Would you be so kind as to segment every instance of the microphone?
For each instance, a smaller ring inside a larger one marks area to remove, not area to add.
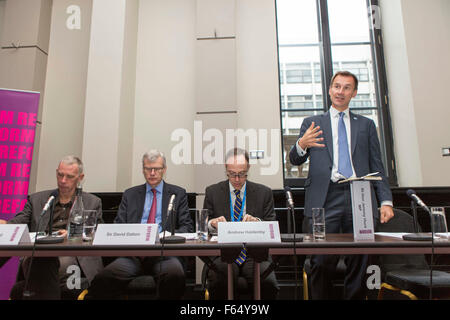
[[[51,194],[49,198],[44,206],[40,216],[40,219],[44,216],[46,212],[50,209],[50,214],[48,227],[49,233],[48,231],[48,236],[38,239],[35,240],[35,243],[42,244],[51,244],[60,243],[64,241],[64,237],[57,236],[53,236],[52,234],[53,224],[53,215],[54,201],[58,195],[58,190],[54,190]]]
[[[176,196],[175,194],[172,194],[169,201],[167,212],[167,216],[165,225],[163,229],[163,238],[159,240],[162,243],[183,243],[187,240],[186,239],[185,237],[175,236],[175,218],[176,212],[175,208],[174,203]],[[165,235],[165,227],[168,222],[170,218],[171,224],[171,235],[167,237]]]
[[[406,193],[411,199],[412,199],[411,204],[413,208],[413,214],[415,233],[407,234],[402,237],[404,240],[415,241],[433,241],[433,236],[427,233],[422,233],[418,232],[418,224],[417,219],[416,204],[420,205],[426,212],[430,213],[429,209],[421,199],[417,196],[415,191],[411,189],[408,189]]]
[[[287,186],[283,189],[285,190],[287,202],[289,207],[293,209],[294,208],[294,204],[292,196],[291,189],[291,188]]]
[[[33,260],[35,252],[36,244],[60,243],[64,241],[63,237],[52,237],[53,213],[53,208],[52,204],[58,195],[58,188],[52,192],[43,208],[38,220],[37,225],[35,237],[35,241],[34,242],[27,273],[25,276],[25,281],[24,288],[22,293],[23,299],[31,299],[35,293],[31,291],[28,287],[29,283],[31,268],[32,268]],[[42,218],[45,214],[51,207],[51,211],[49,221],[49,235],[45,237],[39,239],[37,238],[39,231]]]
[[[421,199],[417,196],[415,191],[411,189],[408,189],[407,192],[406,192],[409,197],[413,200],[420,206],[429,213],[430,211],[429,209]]]
[[[175,193],[174,195],[173,193],[169,201],[168,210],[168,215],[170,215],[173,210],[174,201],[176,197]]]
[[[294,203],[291,191],[291,189],[289,186],[285,186],[284,190],[286,195],[288,214],[289,212],[292,214],[287,216],[287,234],[282,234],[281,237],[281,241],[284,242],[300,242],[304,239],[303,238],[300,234],[296,234],[294,208]],[[292,218],[293,228],[293,234],[291,231],[291,220]]]
[[[55,197],[52,192],[52,194],[47,201],[46,204],[45,204],[40,216],[42,217],[48,210],[50,207],[50,206],[55,198]]]

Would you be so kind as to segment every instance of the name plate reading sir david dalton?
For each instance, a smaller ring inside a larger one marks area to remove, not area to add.
[[[99,224],[97,228],[93,242],[93,245],[151,245],[155,244],[156,238],[158,231],[158,224]]]
[[[218,222],[218,243],[268,243],[266,242],[277,243],[281,242],[278,221],[263,221],[259,222]]]

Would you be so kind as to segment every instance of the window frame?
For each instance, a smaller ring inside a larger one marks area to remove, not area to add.
[[[374,26],[373,16],[371,16],[369,29],[370,39],[370,44],[374,74],[375,92],[377,103],[376,108],[355,108],[355,110],[363,110],[376,109],[378,112],[381,151],[388,181],[391,186],[398,186],[397,174],[393,140],[393,134],[390,113],[389,96],[386,72],[381,29]],[[322,95],[324,103],[323,110],[326,113],[331,105],[331,100],[328,93],[333,72],[332,47],[329,25],[328,8],[327,0],[316,0],[318,20],[319,44],[321,71]],[[279,86],[280,98],[279,96],[281,135],[281,141],[283,153],[283,158],[285,149],[284,140],[283,116],[285,112],[298,111],[295,109],[283,108],[281,101],[281,79],[279,55],[280,46],[278,36],[278,27],[277,0],[274,0],[276,25]],[[282,164],[284,186],[297,187],[304,187],[306,178],[299,178],[286,177],[286,165],[284,160]],[[366,8],[379,8],[379,0],[366,0]],[[305,111],[309,109],[301,109],[300,111]],[[286,146],[290,149],[291,146]]]

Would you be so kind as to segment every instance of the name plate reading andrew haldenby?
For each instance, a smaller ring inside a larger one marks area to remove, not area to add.
[[[31,243],[28,226],[25,224],[5,224],[0,226],[0,245],[15,245],[22,244]]]
[[[263,243],[268,242],[273,243],[277,243],[281,242],[278,221],[263,221],[259,222],[218,222],[218,243]]]
[[[158,231],[158,224],[99,224],[97,228],[93,242],[93,245],[151,245],[155,244],[156,238]]]

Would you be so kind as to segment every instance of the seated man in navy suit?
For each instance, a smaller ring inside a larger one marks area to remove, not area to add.
[[[225,158],[225,168],[228,179],[207,187],[205,193],[204,208],[210,210],[209,228],[212,232],[216,231],[219,222],[233,221],[237,222],[271,221],[276,219],[274,208],[272,190],[264,185],[248,181],[247,176],[250,166],[248,153],[242,149],[236,148],[229,151]],[[221,260],[221,257],[214,257],[213,262],[218,272],[210,269],[208,273],[209,289],[212,299],[227,299],[227,263]],[[239,274],[245,278],[252,288],[253,281],[254,263],[252,258],[246,256],[246,252],[241,252],[232,265],[235,285],[237,288],[237,278]],[[274,300],[277,296],[279,288],[274,271],[271,271],[266,278],[261,280],[261,298]],[[261,266],[261,274],[265,272],[270,265],[270,261],[262,261]]]
[[[330,110],[323,114],[304,119],[300,129],[300,134],[297,142],[290,150],[290,160],[293,165],[300,165],[310,159],[308,178],[305,182],[305,216],[303,227],[305,232],[311,231],[311,208],[325,208],[326,233],[353,233],[353,225],[350,190],[349,184],[338,184],[339,180],[357,176],[359,177],[376,172],[382,177],[382,181],[373,181],[372,200],[377,199],[380,205],[379,219],[382,224],[394,217],[392,206],[392,196],[381,158],[380,146],[375,125],[372,120],[349,111],[349,102],[357,95],[358,81],[355,75],[346,71],[342,71],[335,74],[331,81],[329,92],[332,103]],[[329,299],[332,291],[330,287],[331,281],[330,275],[334,272],[339,256],[327,255],[313,255],[311,259],[311,293],[313,299]],[[344,285],[344,299],[364,299],[366,286],[364,280],[368,263],[366,255],[353,255],[346,257],[345,262],[347,269]],[[376,209],[374,215],[379,215]]]
[[[155,223],[159,225],[159,232],[166,230],[171,230],[171,220],[167,216],[167,210],[171,194],[175,195],[175,205],[176,219],[175,232],[182,233],[188,233],[193,232],[193,222],[190,216],[186,192],[183,188],[166,183],[163,179],[167,169],[165,155],[156,149],[144,154],[142,161],[143,167],[143,174],[147,183],[125,190],[114,223]],[[183,295],[185,288],[185,273],[182,261],[177,257],[119,257],[111,263],[100,273],[95,277],[88,294],[88,298],[101,299],[115,298],[125,289],[129,282],[138,276],[148,274],[155,276],[160,299],[180,299]]]

